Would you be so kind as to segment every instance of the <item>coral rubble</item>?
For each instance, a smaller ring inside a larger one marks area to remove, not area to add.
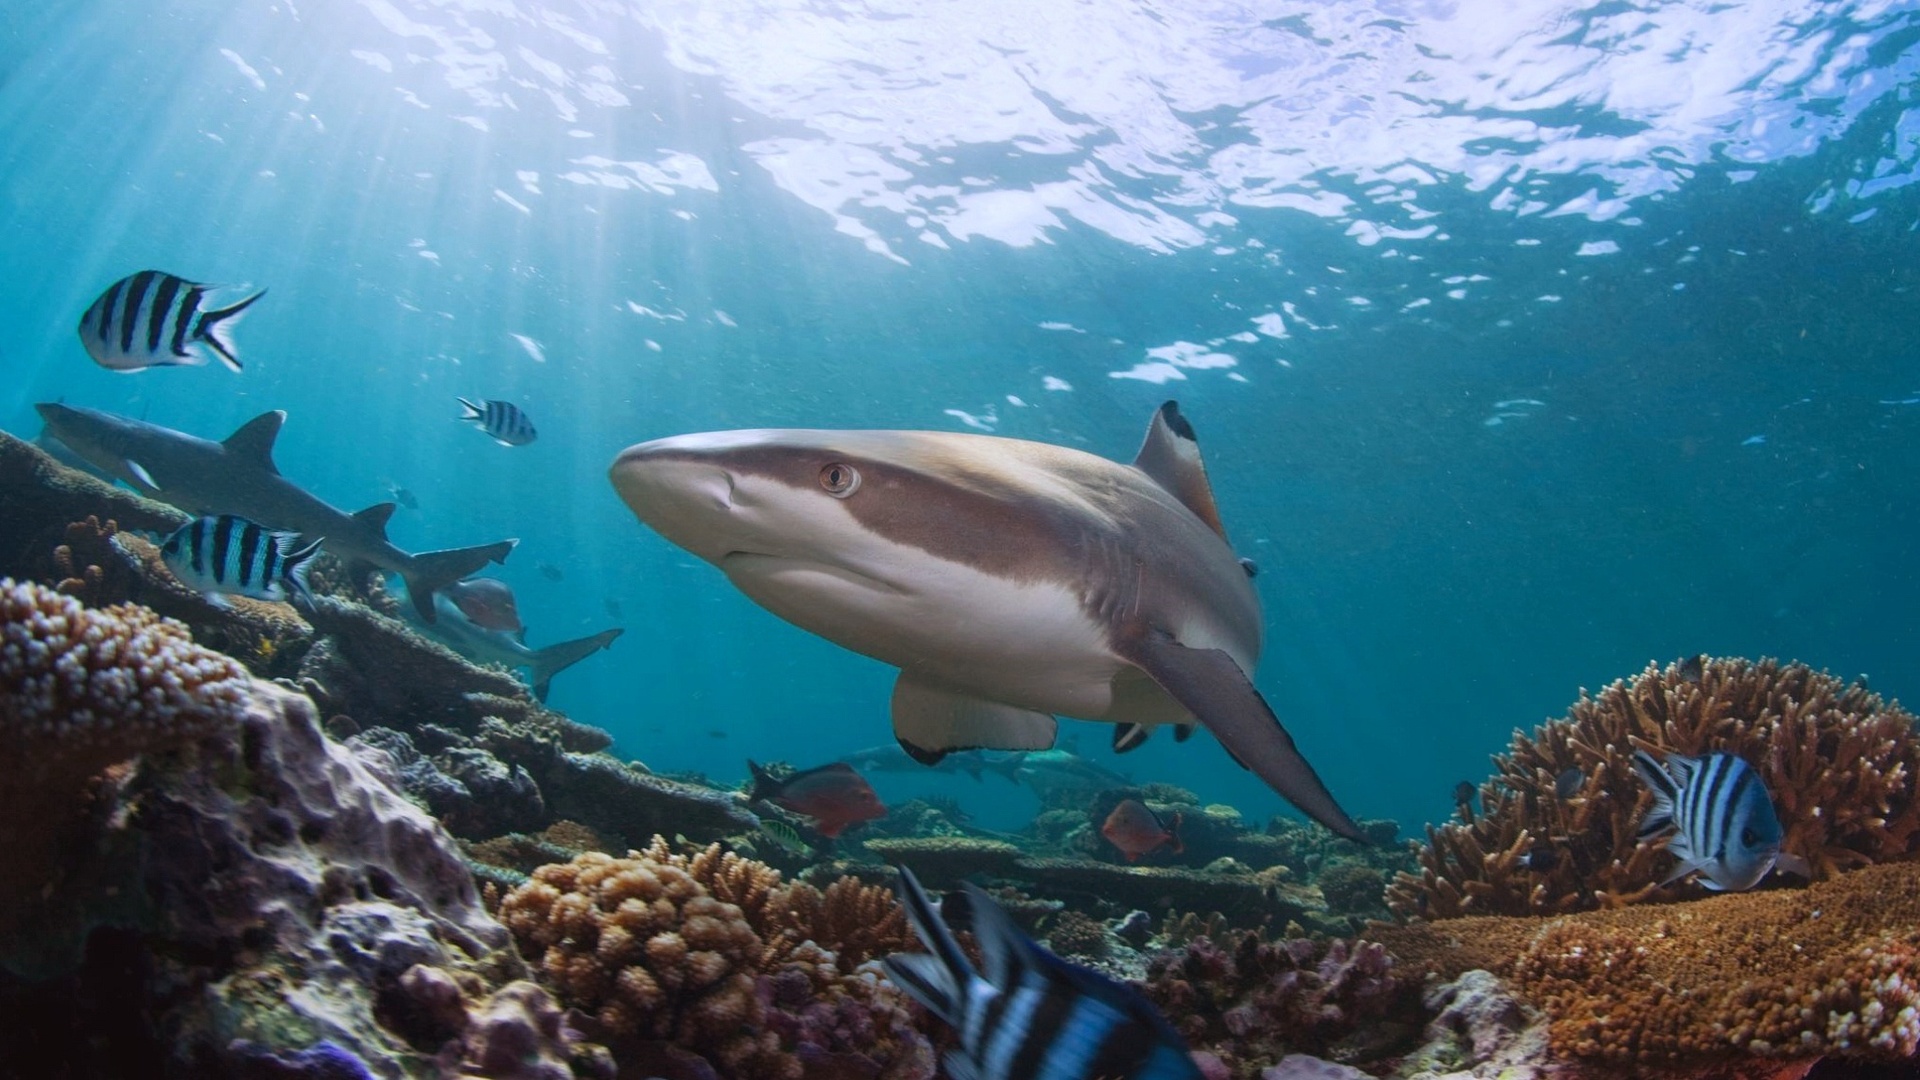
[[[1699,884],[1659,885],[1671,863],[1662,843],[1637,843],[1636,823],[1650,802],[1630,763],[1634,748],[1691,755],[1718,749],[1738,754],[1757,768],[1772,794],[1785,830],[1784,851],[1807,858],[1819,879],[1862,865],[1909,858],[1920,852],[1920,800],[1914,796],[1920,749],[1913,716],[1863,687],[1792,662],[1698,659],[1656,667],[1580,699],[1565,718],[1542,725],[1529,736],[1516,732],[1508,752],[1495,758],[1498,774],[1478,789],[1484,811],[1474,820],[1430,828],[1419,875],[1402,874],[1391,887],[1391,907],[1403,917],[1449,918],[1473,914],[1547,914],[1702,894]],[[1554,853],[1550,869],[1530,869],[1522,857],[1543,846]]]

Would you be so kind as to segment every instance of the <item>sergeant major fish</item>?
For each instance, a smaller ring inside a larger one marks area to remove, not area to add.
[[[210,352],[236,373],[243,369],[229,334],[237,318],[266,293],[264,289],[224,307],[206,308],[209,299],[224,288],[191,282],[165,272],[144,270],[114,283],[94,301],[79,321],[78,332],[86,351],[101,366],[124,373],[162,366],[195,366],[207,364]]]
[[[1634,767],[1652,792],[1653,805],[1640,824],[1637,837],[1644,841],[1669,828],[1676,830],[1666,846],[1681,862],[1660,884],[1667,885],[1697,871],[1707,888],[1718,891],[1749,890],[1776,867],[1802,877],[1810,877],[1810,867],[1804,858],[1780,851],[1783,830],[1762,778],[1743,758],[1718,751],[1697,757],[1668,754],[1664,764],[1643,750],[1634,752]]]
[[[237,595],[276,603],[296,598],[303,608],[311,608],[313,601],[307,582],[311,561],[321,548],[318,540],[301,547],[298,533],[269,531],[258,524],[233,515],[199,517],[168,536],[160,547],[164,562],[177,578],[218,606],[226,606],[222,595]]]
[[[537,433],[530,419],[514,404],[502,400],[484,399],[478,403],[462,398],[457,398],[464,411],[460,420],[474,424],[503,446],[524,446],[536,440]]]
[[[882,965],[891,980],[956,1031],[958,1046],[944,1057],[945,1072],[957,1080],[1199,1080],[1203,1076],[1179,1034],[1142,994],[1102,974],[1060,959],[1020,931],[1003,908],[978,887],[966,882],[936,910],[912,872],[898,867],[900,892],[910,925],[931,953],[891,954]],[[973,968],[949,927],[971,928],[984,960],[985,974]]]

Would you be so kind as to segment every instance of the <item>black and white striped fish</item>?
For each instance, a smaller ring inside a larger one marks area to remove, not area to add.
[[[164,272],[145,269],[113,284],[95,300],[82,317],[77,330],[88,353],[101,366],[126,373],[159,366],[204,366],[213,355],[237,373],[243,369],[228,333],[237,318],[266,293],[263,289],[225,307],[209,308],[206,303],[214,296],[231,288],[194,283]]]
[[[1808,878],[1811,872],[1804,858],[1780,851],[1783,830],[1762,778],[1743,758],[1718,751],[1697,757],[1669,754],[1663,763],[1644,751],[1635,751],[1634,767],[1653,794],[1653,805],[1639,825],[1638,838],[1644,841],[1671,827],[1677,830],[1666,846],[1681,862],[1661,884],[1670,884],[1698,870],[1706,888],[1718,891],[1741,891],[1752,888],[1774,867]]]
[[[313,601],[307,581],[311,561],[320,547],[319,540],[300,548],[297,533],[272,531],[246,519],[231,515],[200,517],[177,530],[164,541],[161,550],[164,561],[179,580],[220,606],[225,605],[221,595],[238,595],[275,602],[297,599],[303,607],[310,607]]]
[[[529,444],[538,437],[534,425],[518,407],[506,401],[485,399],[478,403],[462,398],[457,398],[465,413],[458,419],[473,423],[504,446],[519,446]]]
[[[882,963],[888,976],[936,1015],[957,1029],[961,1046],[944,1057],[947,1074],[958,1080],[1198,1080],[1202,1075],[1180,1037],[1148,1000],[1132,989],[1091,970],[1065,962],[1022,933],[1003,909],[977,887],[963,884],[964,893],[950,894],[937,913],[912,872],[899,866],[902,899],[915,932],[932,954],[893,954]],[[984,977],[971,966],[948,927],[961,922],[974,932],[987,966]]]

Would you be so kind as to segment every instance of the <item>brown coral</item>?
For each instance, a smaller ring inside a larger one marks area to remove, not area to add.
[[[889,891],[846,878],[824,889],[783,881],[779,871],[714,845],[683,855],[658,836],[648,848],[619,859],[595,852],[542,868],[501,902],[499,916],[566,1003],[593,1013],[610,1033],[643,1043],[666,1043],[700,1054],[730,1077],[795,1079],[806,1073],[799,1053],[828,1060],[852,1054],[869,1075],[923,1076],[931,1071],[931,1051],[913,1027],[906,998],[871,969],[868,958],[903,947],[911,936]]]
[[[1796,663],[1696,658],[1646,670],[1579,699],[1566,717],[1514,736],[1509,752],[1494,759],[1499,773],[1479,788],[1483,812],[1474,822],[1429,827],[1420,875],[1401,874],[1390,889],[1390,906],[1403,917],[1449,918],[1473,914],[1548,914],[1699,894],[1698,885],[1657,886],[1671,864],[1661,843],[1637,844],[1634,831],[1650,801],[1630,762],[1634,748],[1691,755],[1718,749],[1738,754],[1758,769],[1775,801],[1785,830],[1784,851],[1807,858],[1819,879],[1851,867],[1908,858],[1920,850],[1920,801],[1914,797],[1920,747],[1912,715],[1863,687]],[[1544,873],[1525,869],[1521,857],[1543,847],[1556,857]]]
[[[1645,905],[1548,919],[1481,917],[1374,929],[1404,965],[1447,977],[1482,966],[1511,979],[1524,998],[1547,1013],[1554,1052],[1612,1066],[1694,1063],[1741,1054],[1772,1057],[1912,1058],[1920,1046],[1920,867],[1911,862],[1870,867],[1801,889],[1725,895],[1680,905]]]
[[[115,762],[231,726],[245,709],[249,675],[239,663],[195,644],[184,625],[132,604],[97,611],[43,586],[0,578],[0,745],[18,765],[5,786],[13,792],[41,783],[88,777]]]

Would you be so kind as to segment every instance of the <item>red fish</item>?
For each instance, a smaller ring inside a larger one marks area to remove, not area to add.
[[[516,600],[510,588],[500,580],[487,578],[475,578],[457,582],[443,590],[447,596],[470,621],[484,629],[517,633],[524,629],[517,612]]]
[[[819,832],[825,837],[835,838],[850,825],[883,817],[888,812],[872,786],[848,763],[838,762],[794,773],[784,779],[778,779],[753,762],[748,761],[754,782],[748,798],[753,801],[766,801],[813,819]]]
[[[1184,852],[1184,846],[1178,834],[1181,814],[1175,811],[1170,827],[1146,805],[1135,799],[1125,799],[1116,805],[1103,824],[1101,832],[1131,862],[1170,843],[1175,854]]]

